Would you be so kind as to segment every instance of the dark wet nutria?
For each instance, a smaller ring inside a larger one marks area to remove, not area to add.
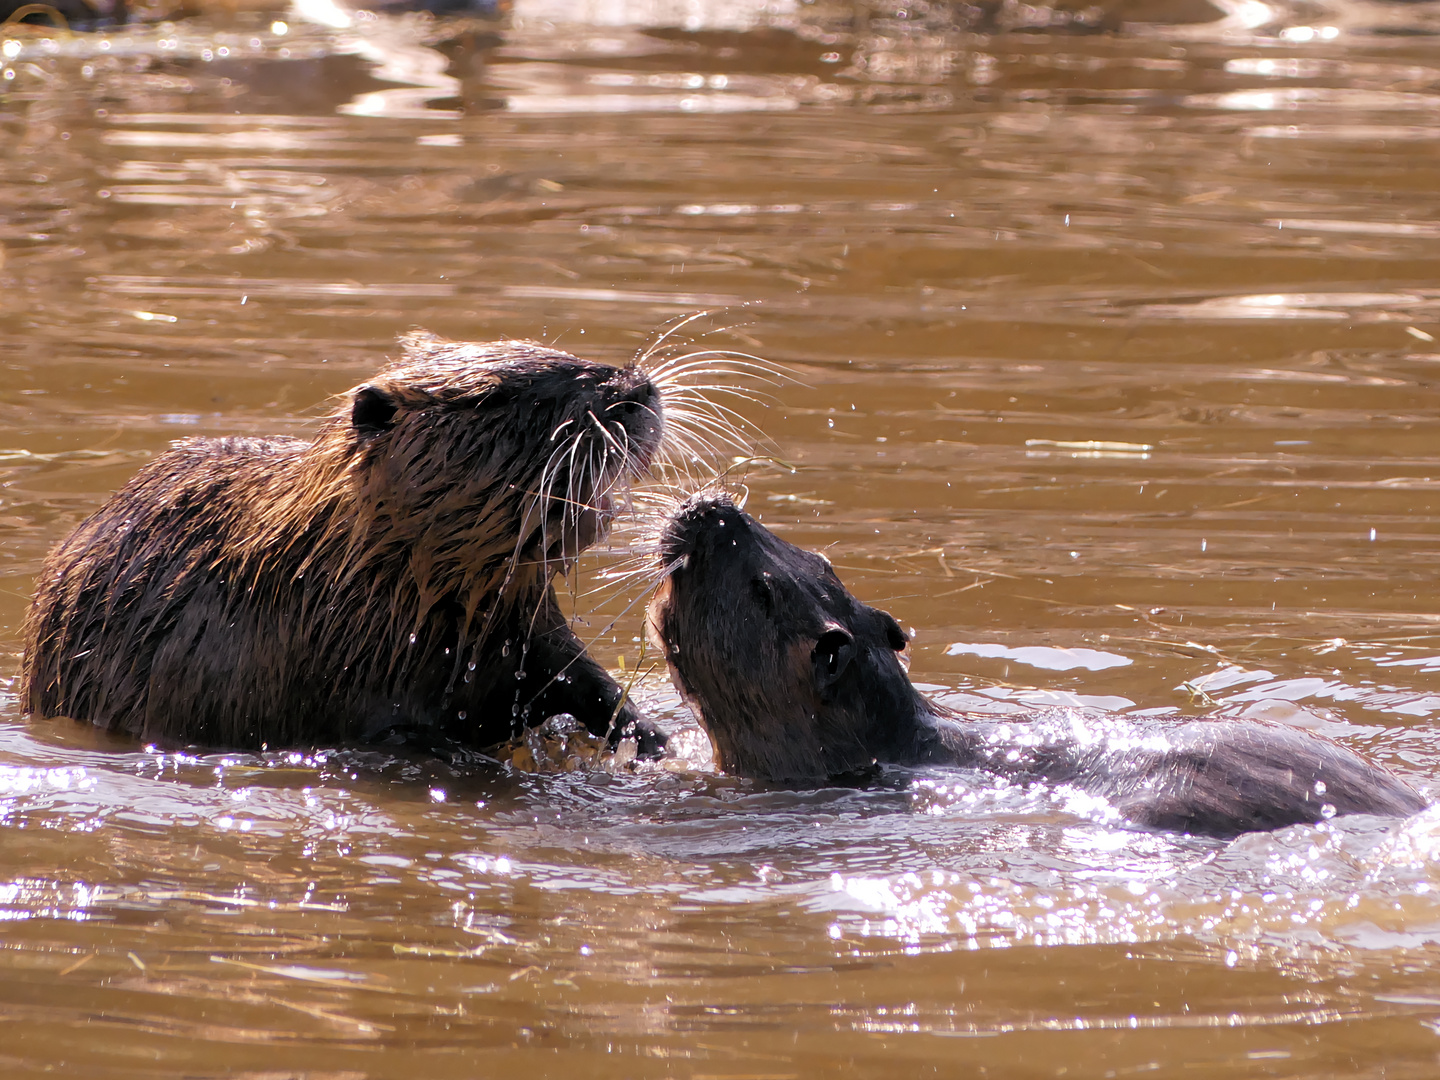
[[[489,745],[553,714],[571,713],[596,734],[614,733],[638,720],[618,685],[585,652],[563,615],[551,581],[608,528],[611,490],[645,472],[662,448],[664,402],[658,382],[634,365],[618,369],[526,342],[458,343],[418,332],[405,339],[404,357],[348,393],[311,441],[283,438],[191,439],[154,459],[48,555],[27,620],[21,699],[29,713],[67,716],[168,744],[261,747],[402,738],[419,743]]]
[[[1070,784],[1103,797],[1126,818],[1144,826],[1221,836],[1316,821],[1338,814],[1409,815],[1427,803],[1400,778],[1325,737],[1274,724],[1244,720],[1129,719],[1068,709],[1043,710],[1019,720],[964,719],[915,691],[901,662],[908,638],[891,616],[851,597],[825,558],[787,543],[750,518],[725,496],[704,492],[683,503],[669,518],[659,541],[663,579],[649,608],[649,636],[664,651],[675,685],[710,735],[721,768],[734,774],[806,786],[865,776],[877,763],[958,765],[1012,778]]]

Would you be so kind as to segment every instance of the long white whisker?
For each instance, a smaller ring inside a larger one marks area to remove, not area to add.
[[[652,380],[673,381],[696,369],[722,370],[737,374],[751,374],[760,373],[775,380],[794,381],[789,372],[775,364],[752,354],[726,350],[702,350],[673,357],[656,366],[649,374]]]
[[[575,481],[574,459],[580,445],[583,441],[583,430],[579,430],[562,444],[555,459],[555,467],[550,472],[548,482],[542,485],[541,489],[543,498],[541,529],[541,561],[547,560],[550,547],[549,525],[552,507],[556,500],[556,489],[560,476],[559,465],[568,457],[570,461],[566,485],[566,495],[569,496]],[[560,526],[562,549],[564,533],[564,516],[562,511]]]
[[[594,443],[587,443],[587,449],[578,469],[575,464],[575,451],[571,456],[571,482],[567,491],[567,504],[562,515],[561,559],[567,562],[570,557],[568,547],[572,536],[578,550],[580,516],[583,511],[582,502],[588,502],[592,496],[594,480]],[[587,415],[593,419],[593,414],[587,410]],[[577,438],[577,453],[580,440]]]
[[[550,508],[555,496],[555,489],[560,477],[560,466],[567,453],[573,453],[573,446],[578,438],[578,434],[561,444],[549,462],[539,484],[541,543],[542,559],[549,548],[549,528]]]
[[[613,447],[620,456],[622,464],[628,459],[626,448],[622,445],[593,412],[587,412],[589,416],[605,443]]]
[[[675,403],[683,409],[687,409],[692,414],[709,414],[714,418],[729,417],[740,427],[753,427],[752,423],[745,417],[737,411],[724,403],[701,397],[694,399],[682,399]]]
[[[708,445],[712,453],[718,448],[710,444],[707,435],[717,440],[720,444],[743,450],[751,446],[743,431],[737,431],[722,420],[696,413],[695,415],[676,418],[677,425],[685,429],[688,435]]]
[[[660,350],[668,339],[677,333],[687,325],[699,319],[707,317],[713,313],[707,310],[701,310],[679,318],[656,339],[654,343],[637,355],[635,363],[642,364]]]
[[[667,392],[666,401],[671,403],[685,401],[692,401],[707,403],[713,400],[709,395],[714,394],[721,394],[755,403],[770,403],[777,400],[775,396],[764,391],[722,384],[700,384],[671,389]]]

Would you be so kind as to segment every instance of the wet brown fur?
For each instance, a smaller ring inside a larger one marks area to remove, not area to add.
[[[1068,784],[1104,797],[1122,817],[1150,827],[1221,836],[1317,821],[1335,814],[1409,815],[1425,807],[1426,801],[1400,778],[1321,735],[1274,724],[1232,719],[1131,718],[1067,709],[1038,710],[1018,718],[964,717],[928,700],[910,684],[904,661],[907,638],[889,614],[856,601],[823,557],[785,542],[740,510],[724,494],[700,493],[673,510],[658,543],[662,580],[649,607],[650,640],[664,652],[675,684],[711,737],[721,768],[735,774],[808,787],[863,778],[880,764],[960,766],[1020,780]]]
[[[153,461],[49,553],[27,621],[21,700],[32,714],[70,716],[152,740],[220,746],[277,746],[378,738],[396,730],[418,738],[488,745],[555,712],[571,712],[595,732],[609,731],[621,690],[588,656],[562,616],[551,579],[605,529],[605,489],[645,471],[659,448],[662,428],[660,393],[637,367],[613,368],[522,341],[464,345],[418,332],[405,340],[405,356],[344,397],[313,440],[236,438],[186,440]],[[627,704],[618,719],[636,719]]]

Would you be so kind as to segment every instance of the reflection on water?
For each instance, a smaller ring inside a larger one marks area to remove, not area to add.
[[[850,588],[915,630],[913,672],[948,705],[999,714],[1042,703],[1242,715],[1315,728],[1437,790],[1440,639],[1435,599],[1440,257],[1433,151],[1440,94],[1436,3],[1011,4],[517,3],[443,19],[314,5],[67,34],[36,27],[0,31],[0,617],[8,659],[0,668],[1,1059],[8,1073],[97,1077],[487,1075],[737,1076],[954,1074],[957,1062],[990,1075],[1429,1076],[1436,1056],[1437,815],[1397,823],[1352,817],[1228,843],[1128,831],[1094,798],[942,771],[889,773],[869,790],[778,791],[716,775],[703,737],[656,672],[640,684],[645,707],[676,729],[674,761],[571,771],[563,744],[526,747],[536,771],[336,747],[298,754],[163,753],[72,725],[21,720],[13,694],[22,616],[43,551],[147,459],[178,436],[307,432],[326,398],[369,375],[413,324],[458,337],[532,336],[611,362],[631,357],[667,318],[712,308],[727,345],[785,364],[793,378],[742,410],[775,444],[733,475],[768,526],[829,554]],[[632,535],[624,528],[565,591],[599,659],[634,672],[641,631],[619,565]]]

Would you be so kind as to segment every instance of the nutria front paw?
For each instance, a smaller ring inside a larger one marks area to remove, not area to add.
[[[637,744],[636,757],[641,760],[657,760],[664,757],[669,740],[669,735],[651,720],[641,719],[636,721],[624,731],[624,736],[634,738]]]

